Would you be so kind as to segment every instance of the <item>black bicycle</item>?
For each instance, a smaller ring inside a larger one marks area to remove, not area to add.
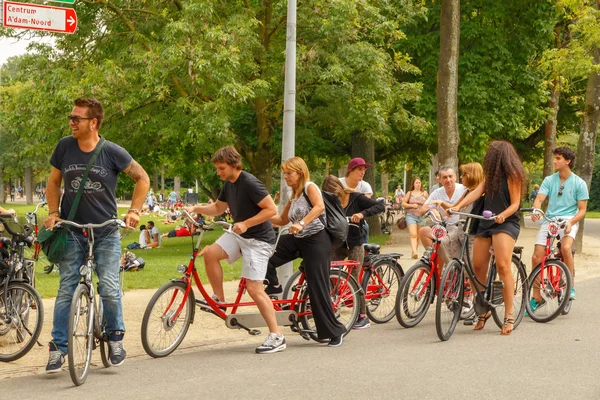
[[[454,258],[445,266],[438,290],[436,306],[436,329],[438,337],[444,342],[451,338],[463,309],[464,283],[465,285],[464,271],[466,271],[472,287],[476,292],[474,307],[477,314],[482,315],[490,311],[493,318],[498,327],[502,328],[504,311],[505,306],[502,291],[505,283],[498,279],[495,258],[491,260],[486,283],[481,282],[475,275],[471,263],[468,250],[468,236],[465,235],[460,257]],[[520,259],[516,260],[513,253],[512,268],[512,274],[515,282],[514,289],[513,305],[516,315],[513,325],[513,330],[519,325],[523,317],[528,296],[527,275],[524,266]],[[484,211],[483,216],[459,212],[450,212],[453,214],[468,217],[464,222],[465,230],[468,231],[473,219],[490,220],[496,218],[488,211]]]
[[[6,220],[13,217],[9,214],[0,214],[0,222],[11,236],[10,238],[4,237],[0,238],[0,361],[13,361],[22,357],[37,343],[42,346],[38,341],[42,328],[44,315],[43,304],[40,296],[31,283],[29,272],[34,262],[24,257],[24,247],[31,247],[34,242],[33,230],[27,224],[23,228],[23,233],[14,232]]]

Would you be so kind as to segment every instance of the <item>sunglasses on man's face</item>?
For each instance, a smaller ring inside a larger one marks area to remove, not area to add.
[[[70,115],[66,117],[69,119],[67,120],[71,121],[76,124],[80,124],[78,123],[82,120],[91,120],[95,118],[88,118],[71,115]]]

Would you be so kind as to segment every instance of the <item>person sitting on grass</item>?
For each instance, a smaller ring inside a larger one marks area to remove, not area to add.
[[[159,231],[156,227],[153,221],[148,221],[147,232],[148,230],[149,236],[149,240],[146,246],[148,248],[152,248],[159,247],[160,245],[160,238]]]

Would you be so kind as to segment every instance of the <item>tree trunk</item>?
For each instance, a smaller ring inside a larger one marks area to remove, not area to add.
[[[388,197],[389,191],[389,173],[387,172],[383,172],[382,170],[381,175],[381,197],[386,198]]]
[[[556,146],[556,138],[557,118],[559,107],[559,103],[560,91],[558,79],[554,79],[549,103],[549,107],[552,111],[549,119],[545,125],[545,134],[544,157],[543,177],[549,176],[554,172],[553,159],[553,151]]]
[[[587,85],[585,107],[583,111],[583,116],[580,129],[575,167],[576,173],[586,182],[589,191],[591,185],[594,163],[596,139],[600,122],[600,72],[592,72],[589,77]],[[575,246],[579,251],[583,251],[584,220],[581,220],[580,227],[576,239]],[[596,48],[593,52],[595,65],[600,65],[600,48]]]
[[[6,203],[6,198],[4,176],[4,168],[0,166],[0,203]]]
[[[413,178],[413,174],[412,165],[407,165],[405,166],[406,174],[405,172],[406,179],[404,183],[405,193],[409,191],[411,187]]]
[[[33,171],[31,167],[29,167],[24,169],[24,173],[25,175],[24,179],[25,183],[23,187],[23,189],[25,192],[26,204],[30,205],[33,204],[34,183],[33,178]]]
[[[257,136],[258,142],[256,152],[250,155],[247,150],[244,154],[245,158],[250,162],[253,171],[256,176],[266,187],[269,192],[271,191],[272,171],[274,163],[272,152],[272,131],[268,113],[266,109],[266,102],[264,98],[259,98],[254,101],[257,123]]]
[[[438,155],[440,164],[452,167],[456,172],[458,165],[458,147],[460,139],[458,129],[457,113],[458,79],[459,44],[460,34],[460,0],[441,0],[440,41],[440,48],[437,89],[437,119]]]
[[[365,175],[363,179],[370,184],[374,192],[372,198],[376,199],[375,171],[375,167],[374,163],[375,159],[374,150],[374,142],[371,140],[366,138],[364,134],[359,132],[354,132],[352,139],[352,158],[359,157],[363,158],[367,164],[371,164],[372,166],[366,169]],[[378,216],[373,216],[365,218],[369,226],[369,234],[373,235],[381,233],[381,224]]]
[[[165,192],[165,166],[163,163],[161,166],[160,178],[161,184],[161,193],[163,194],[163,198],[164,198]]]
[[[152,184],[153,191],[155,194],[155,196],[158,192],[158,183],[159,173],[158,169],[155,168],[153,172],[153,186]]]
[[[174,177],[174,190],[177,194],[177,197],[180,198],[181,184],[181,180],[179,176],[175,176],[177,177]]]

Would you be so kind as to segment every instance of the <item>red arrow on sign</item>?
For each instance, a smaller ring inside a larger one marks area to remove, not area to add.
[[[77,16],[75,10],[71,8],[55,7],[33,4],[4,1],[3,23],[5,27],[40,30],[52,32],[66,33],[73,34],[77,27]]]

